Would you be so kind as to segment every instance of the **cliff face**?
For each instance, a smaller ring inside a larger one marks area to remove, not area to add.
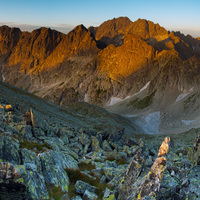
[[[1,79],[9,83],[27,90],[38,95],[49,99],[57,103],[66,104],[72,101],[84,101],[99,105],[103,105],[110,102],[112,97],[125,98],[136,93],[149,82],[151,87],[149,93],[155,90],[160,92],[156,96],[161,96],[165,89],[173,85],[177,88],[177,95],[184,90],[180,88],[188,88],[197,83],[198,77],[199,63],[198,58],[200,54],[200,45],[199,40],[182,34],[178,32],[169,32],[158,24],[142,19],[132,22],[127,17],[121,17],[116,19],[106,21],[98,27],[91,27],[87,29],[82,25],[78,26],[66,35],[51,29],[43,28],[34,31],[30,33],[26,32],[22,32],[18,29],[4,26],[0,28],[0,67]]]

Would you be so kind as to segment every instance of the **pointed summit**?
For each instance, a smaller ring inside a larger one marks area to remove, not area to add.
[[[159,25],[160,24],[155,24],[151,21],[148,21],[144,19],[138,19],[137,21],[133,22],[131,26],[127,29],[127,33],[130,33],[138,35],[144,39],[147,39],[155,37],[159,35],[163,35],[168,34],[168,31],[164,28]]]
[[[106,21],[103,23],[98,27],[90,27],[89,29],[93,34],[96,40],[99,41],[105,45],[103,46],[106,46],[110,44],[114,44],[116,46],[120,46],[122,43],[122,39],[124,34],[124,30],[131,25],[132,22],[131,21],[128,17],[118,17],[120,18],[116,18]]]

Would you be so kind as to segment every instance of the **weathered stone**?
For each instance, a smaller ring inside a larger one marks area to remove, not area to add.
[[[94,193],[89,191],[86,189],[83,195],[83,199],[86,200],[97,200],[98,196]]]
[[[91,185],[80,180],[78,180],[75,185],[76,191],[78,194],[82,194],[82,196],[85,192],[87,190],[93,193],[95,193],[95,192],[97,188],[93,186],[91,186]]]
[[[123,151],[126,153],[127,153],[128,156],[131,156],[132,155],[132,151],[131,150],[128,146],[124,145],[123,147]]]
[[[170,197],[171,195],[171,198],[176,191],[176,187],[177,189],[179,184],[176,179],[172,177],[166,169],[163,175],[163,177],[160,187],[160,191],[161,192],[157,193],[157,197],[160,199],[165,199],[163,198]]]
[[[117,167],[116,160],[112,161],[106,160],[105,166],[108,167],[118,168]]]
[[[29,198],[36,199],[48,199],[49,197],[48,191],[46,186],[44,177],[41,174],[34,171],[28,170],[26,167],[27,172],[27,176],[24,178],[26,183],[26,199],[31,199]]]
[[[34,164],[36,167],[36,171],[41,172],[42,168],[41,170],[41,164],[40,159],[36,154],[36,153],[30,150],[23,148],[21,150],[20,148],[21,154],[22,164]]]
[[[15,130],[16,128],[19,132],[20,139],[21,138],[28,140],[31,140],[33,136],[32,131],[32,127],[29,125],[17,125],[19,126],[15,126]]]
[[[2,161],[14,163],[12,164],[20,164],[21,160],[20,162],[19,147],[19,143],[14,141],[11,137],[5,136],[1,136],[0,134],[0,159],[2,159]]]
[[[195,140],[192,150],[189,155],[190,159],[191,159],[192,163],[194,166],[199,165],[200,165],[200,135],[198,135]]]
[[[126,138],[124,144],[130,147],[133,146],[138,146],[138,142],[137,144],[133,139],[129,138]]]
[[[77,154],[79,155],[83,155],[83,149],[82,144],[81,144],[77,142],[73,142],[75,143],[68,144],[68,145],[72,151],[73,151]]]
[[[108,140],[104,140],[102,144],[102,149],[108,152],[112,152],[113,151],[111,147],[107,141]]]
[[[124,128],[123,128],[117,132],[113,132],[109,134],[108,140],[115,142],[117,142],[121,139],[124,134]]]
[[[90,145],[91,143],[91,141],[88,135],[83,133],[82,133],[80,137],[80,141],[82,145]]]
[[[116,200],[114,193],[114,192],[107,188],[106,188],[104,192],[104,196],[103,196],[102,200]]]
[[[104,170],[104,173],[108,181],[110,181],[115,177],[119,176],[124,170],[119,168],[110,167],[106,167],[102,170]]]
[[[169,148],[169,144],[168,143],[170,142],[170,138],[169,137],[165,137],[165,138],[159,149],[158,156],[159,158],[159,156],[163,156],[167,154]]]
[[[76,197],[72,197],[71,200],[82,200],[81,196],[77,195]]]
[[[168,151],[169,147],[168,143],[170,140],[170,138],[166,137],[164,141],[161,145],[159,151],[158,156],[155,161],[149,172],[146,177],[142,177],[144,178],[133,186],[132,192],[127,199],[131,200],[132,199],[136,198],[137,199],[145,199],[151,197],[149,198],[155,199],[156,194],[159,190],[160,189],[160,185],[165,168],[167,161],[165,157],[159,157],[162,155],[166,155],[166,154]],[[136,160],[138,160],[139,162],[140,159],[137,155]]]
[[[91,137],[91,141],[92,151],[100,151],[101,150],[99,141],[96,137],[92,136]]]
[[[141,172],[144,161],[141,157],[139,160],[139,156],[138,154],[137,161],[133,160],[132,160],[127,169],[125,173],[124,177],[121,181],[120,183],[120,187],[119,198],[123,200],[123,199],[125,200],[133,191],[132,185],[134,184]]]
[[[100,183],[105,183],[106,181],[106,177],[107,176],[103,175],[100,180]]]
[[[74,161],[74,159],[71,159],[71,160],[69,163],[67,157],[63,154],[59,152],[49,151],[51,152],[45,152],[41,154],[40,155],[41,162],[43,174],[46,182],[48,185],[53,184],[58,187],[59,186],[61,186],[62,190],[67,192],[68,191],[69,179],[67,174],[65,170],[65,168],[70,167],[68,168],[76,166],[75,162],[71,162],[73,160]]]
[[[33,127],[33,129],[32,127],[34,137],[39,138],[40,137],[44,137],[45,136],[45,132],[40,128]]]

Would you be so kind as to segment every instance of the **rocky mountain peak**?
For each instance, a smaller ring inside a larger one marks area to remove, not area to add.
[[[7,54],[11,52],[12,50],[16,45],[19,40],[20,37],[22,33],[21,32],[19,28],[11,28],[7,26],[4,26],[0,27],[0,54]]]
[[[127,29],[127,33],[137,34],[138,35],[144,39],[154,38],[154,37],[163,35],[168,34],[168,31],[164,28],[159,25],[160,24],[155,24],[151,21],[147,21],[146,19],[138,19],[137,21],[133,22],[131,26]]]
[[[124,34],[124,30],[132,24],[130,23],[132,23],[130,19],[126,17],[118,17],[120,18],[115,18],[111,20],[106,21],[103,23],[98,27],[90,27],[89,29],[93,34],[96,40],[102,43],[102,47],[103,45],[104,47],[110,44],[115,44],[113,45],[118,46],[122,44],[122,39]]]

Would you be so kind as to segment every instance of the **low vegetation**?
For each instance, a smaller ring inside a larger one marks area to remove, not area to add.
[[[45,143],[39,144],[41,143],[32,142],[25,140],[19,142],[20,146],[20,148],[25,148],[36,152],[37,153],[46,151],[48,149],[52,150],[51,146],[49,144]]]

